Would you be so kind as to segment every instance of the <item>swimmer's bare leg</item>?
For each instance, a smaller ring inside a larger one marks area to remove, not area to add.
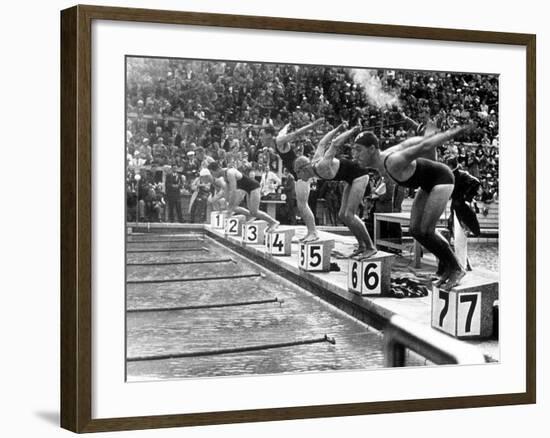
[[[306,236],[299,240],[302,242],[311,242],[319,239],[319,236],[317,232],[313,213],[308,203],[310,191],[310,180],[306,181],[298,179],[295,184],[296,197],[297,201],[297,207],[300,215],[303,219],[307,229]]]
[[[369,257],[376,253],[377,250],[369,234],[363,221],[357,215],[358,208],[362,200],[369,181],[369,176],[365,175],[355,179],[351,185],[347,184],[342,197],[342,205],[339,214],[341,220],[345,223],[356,238],[358,242],[358,248],[354,253],[361,254],[362,257]]]
[[[377,254],[378,250],[375,248],[371,249],[365,249],[365,250],[356,256],[361,259],[366,259],[372,257]]]
[[[446,204],[454,188],[454,184],[441,184],[433,187],[429,193],[420,188],[413,203],[411,214],[411,233],[428,249],[441,261],[444,271],[440,278],[435,284],[435,286],[449,288],[456,286],[466,273],[461,266],[455,254],[452,250],[449,243],[439,232],[436,228],[437,222],[445,210]]]
[[[248,196],[248,206],[250,210],[250,214],[255,218],[258,218],[266,221],[269,225],[266,231],[271,232],[277,228],[280,223],[276,220],[263,211],[259,209],[260,203],[260,189],[258,188],[250,192]]]
[[[466,275],[466,271],[463,269],[459,267],[459,268],[452,271],[449,275],[446,281],[442,286],[444,288],[449,290],[455,287],[460,284],[460,282],[465,275]]]

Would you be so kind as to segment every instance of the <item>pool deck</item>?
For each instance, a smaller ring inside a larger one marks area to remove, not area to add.
[[[146,226],[149,231],[168,230],[176,233],[180,230],[195,230],[206,234],[262,265],[269,267],[277,273],[307,289],[378,329],[382,330],[392,316],[397,315],[431,328],[431,292],[426,297],[400,298],[378,296],[370,297],[361,296],[348,290],[348,258],[331,257],[331,261],[338,264],[340,270],[322,273],[305,272],[298,267],[299,238],[304,237],[306,230],[304,226],[280,226],[281,229],[294,229],[295,233],[293,238],[290,256],[270,256],[263,245],[245,245],[240,238],[226,236],[222,230],[214,229],[209,225],[171,224],[161,224],[139,224],[137,228],[141,230]],[[427,279],[434,268],[429,264],[423,263],[421,269],[414,269],[412,257],[395,256],[392,275],[414,274],[421,278]],[[322,240],[329,239],[334,241],[333,254],[350,254],[356,241],[353,237],[319,231]],[[499,361],[499,339],[489,339],[487,340],[464,340],[463,342],[476,347],[490,360]],[[498,282],[498,273],[476,269],[473,273],[468,273],[462,283],[467,283],[476,277]],[[136,224],[129,223],[127,227],[135,227]]]

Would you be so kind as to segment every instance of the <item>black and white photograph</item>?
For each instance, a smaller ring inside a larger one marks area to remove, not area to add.
[[[383,66],[364,67],[156,57],[136,54],[125,56],[125,156],[113,146],[112,157],[120,157],[121,178],[125,177],[125,233],[126,381],[133,382],[192,378],[339,372],[397,367],[426,367],[499,363],[499,74],[494,72],[406,70]]]
[[[550,202],[545,202],[550,162],[548,126],[550,29],[545,2],[397,0],[391,2],[336,2],[188,0],[31,1],[7,2],[2,18],[2,114],[3,130],[2,299],[2,428],[4,437],[66,438],[72,434],[97,434],[101,438],[334,438],[363,436],[385,438],[537,438],[546,436],[550,406],[550,379],[543,377],[550,364],[546,248],[550,243]]]

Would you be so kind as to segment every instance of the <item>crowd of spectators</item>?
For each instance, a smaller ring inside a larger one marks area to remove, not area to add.
[[[282,177],[280,165],[276,152],[262,144],[262,128],[272,126],[277,130],[289,122],[296,128],[321,117],[325,117],[325,124],[294,144],[297,154],[312,155],[317,141],[329,129],[344,120],[374,131],[380,137],[381,148],[390,147],[413,133],[403,120],[402,113],[422,124],[429,122],[443,130],[458,124],[474,123],[476,127],[468,135],[439,149],[440,160],[456,155],[462,167],[481,180],[483,189],[479,199],[489,203],[498,197],[498,75],[390,70],[371,70],[369,74],[376,80],[382,91],[394,93],[397,99],[393,105],[383,106],[373,105],[366,87],[356,79],[350,69],[333,67],[227,62],[189,61],[173,59],[128,58],[127,70],[126,107],[127,118],[126,139],[128,206],[135,206],[139,195],[145,215],[161,220],[166,196],[161,170],[169,167],[181,176],[180,193],[192,196],[198,189],[204,194],[209,189],[197,183],[201,170],[212,160],[220,161],[223,167],[236,167],[257,178],[267,180],[264,195],[293,192],[285,177],[274,185],[272,174]],[[143,176],[139,182],[134,179],[136,171]],[[350,155],[349,149],[343,148],[342,155]],[[328,198],[336,196],[331,190]]]

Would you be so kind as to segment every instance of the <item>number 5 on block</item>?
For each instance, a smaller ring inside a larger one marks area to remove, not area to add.
[[[334,240],[327,240],[325,241],[320,241],[300,243],[299,248],[299,268],[307,271],[328,272],[330,269],[330,254],[334,246]]]

